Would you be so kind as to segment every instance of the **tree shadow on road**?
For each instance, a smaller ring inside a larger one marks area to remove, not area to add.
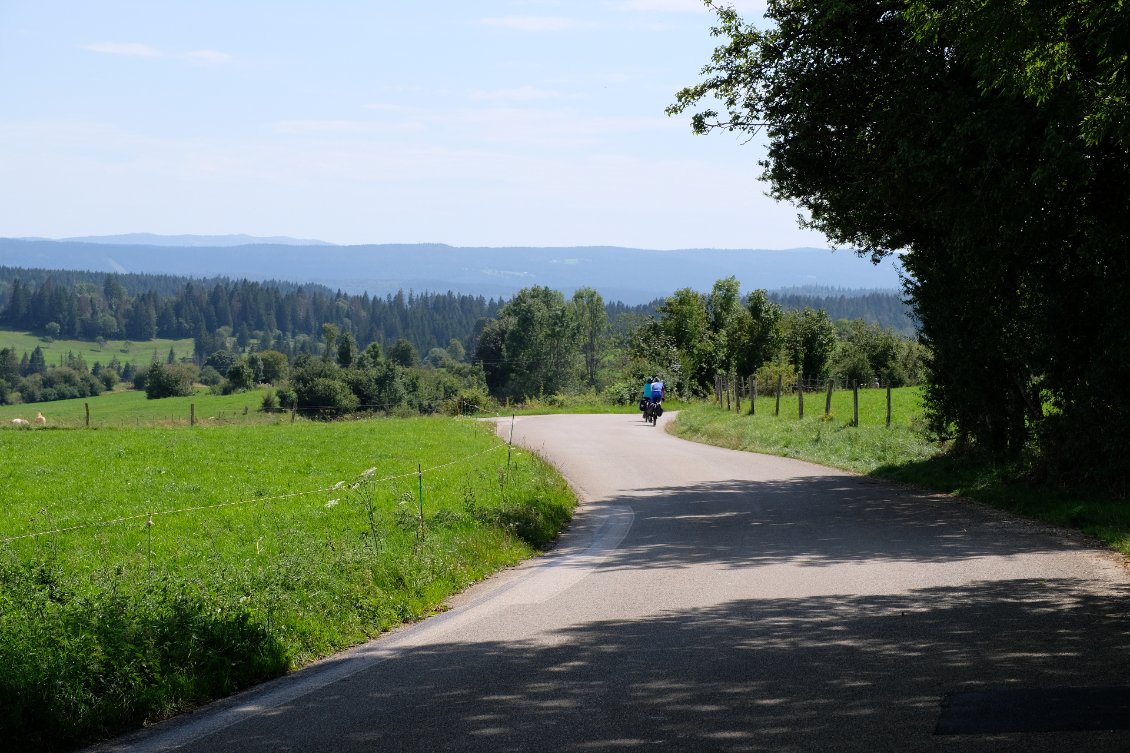
[[[989,556],[1014,556],[1028,553],[1077,551],[1089,545],[1079,537],[1007,516],[967,501],[919,492],[856,476],[827,475],[767,481],[729,480],[689,486],[647,488],[596,502],[594,509],[628,504],[636,516],[629,536],[609,558],[605,566],[630,568],[681,567],[704,564],[740,567],[789,563],[817,567],[849,562],[943,563]]]
[[[1126,590],[1097,596],[1087,581],[1018,580],[919,590],[900,595],[738,600],[702,609],[660,612],[645,618],[588,622],[539,636],[537,642],[451,642],[415,649],[292,704],[298,715],[267,717],[231,730],[226,742],[201,740],[200,750],[479,751],[594,751],[619,750],[752,751],[1124,751],[1130,748],[1130,732],[1048,732],[945,737],[933,735],[942,697],[953,690],[1001,687],[1091,687],[1123,684],[1130,661],[1130,616]]]

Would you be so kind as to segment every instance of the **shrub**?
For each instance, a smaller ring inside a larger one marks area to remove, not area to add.
[[[275,392],[280,405],[288,408],[294,406],[297,400],[297,396],[295,390],[290,386],[285,384],[276,388]]]
[[[614,405],[627,405],[636,403],[642,395],[642,380],[638,383],[631,381],[623,381],[614,383],[607,386],[602,393],[603,398],[608,402]]]
[[[266,390],[263,395],[260,409],[264,412],[269,412],[275,410],[279,407],[279,402],[277,394],[274,390]]]
[[[222,383],[223,377],[215,368],[209,365],[205,365],[201,370],[199,378],[200,382],[210,387],[214,387]]]
[[[192,366],[183,364],[176,365],[153,363],[145,373],[145,390],[148,399],[155,399],[178,396],[190,396],[194,393],[192,384],[195,371]]]
[[[227,381],[231,389],[225,389],[225,394],[230,394],[231,392],[244,391],[251,389],[254,385],[254,373],[252,367],[246,362],[242,360],[238,360],[231,366],[227,372]]]
[[[472,415],[477,412],[490,411],[496,409],[498,404],[481,385],[463,389],[455,396],[444,400],[440,407],[440,411],[446,415]]]
[[[361,402],[344,381],[328,377],[317,377],[297,389],[298,408],[306,412],[313,412],[325,415],[340,415],[356,411]]]

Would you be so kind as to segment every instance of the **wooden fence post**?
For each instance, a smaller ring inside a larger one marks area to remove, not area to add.
[[[886,427],[890,429],[892,414],[892,410],[891,405],[892,397],[890,381],[888,379],[886,387]]]
[[[715,380],[715,388],[716,396],[718,403],[720,410],[722,406],[722,394],[721,375],[716,373]]]
[[[739,375],[735,375],[736,382],[735,383],[735,409],[739,414],[741,411],[741,405],[742,379]]]
[[[859,416],[858,381],[853,381],[853,416],[852,427],[859,427]]]
[[[778,375],[776,391],[775,417],[779,417],[780,405],[780,401],[782,386],[782,375],[780,374]]]
[[[723,376],[723,389],[725,394],[726,410],[731,411],[731,387],[728,376]]]
[[[90,427],[90,414],[89,403],[84,403],[85,415],[85,427],[88,428]]]
[[[195,404],[190,402],[190,427],[195,425]]]
[[[750,375],[748,384],[749,388],[750,410],[750,415],[756,415],[756,400],[757,394],[756,375]]]
[[[826,419],[830,417],[831,411],[831,406],[834,380],[829,377],[826,397],[825,414]]]
[[[293,424],[296,418],[297,404],[296,399],[292,406],[291,417],[291,423]]]
[[[797,384],[798,406],[798,419],[803,419],[804,415],[804,403],[803,380],[798,376]]]

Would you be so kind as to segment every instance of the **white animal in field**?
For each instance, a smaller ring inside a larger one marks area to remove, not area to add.
[[[47,420],[41,412],[37,412],[35,419],[35,423],[40,426],[44,426],[47,424]]]
[[[30,426],[30,422],[28,420],[21,418],[15,418],[10,421],[14,426],[23,427]]]

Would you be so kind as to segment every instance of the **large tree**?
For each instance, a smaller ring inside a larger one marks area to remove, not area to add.
[[[509,368],[510,380],[506,390],[509,395],[519,397],[554,394],[570,386],[578,363],[579,351],[579,331],[575,319],[569,315],[563,295],[559,292],[542,286],[534,286],[520,290],[500,311],[499,319],[509,320],[502,344],[503,354]]]
[[[580,346],[585,366],[585,380],[590,388],[597,387],[597,371],[600,364],[609,328],[608,317],[603,298],[598,291],[589,287],[583,287],[575,291],[570,303],[569,314],[576,324]]]
[[[691,125],[699,133],[718,129],[764,134],[769,144],[763,174],[774,196],[806,209],[810,226],[874,259],[899,251],[910,276],[908,290],[932,357],[927,399],[934,429],[955,432],[996,453],[1019,452],[1036,433],[1052,465],[1064,469],[1097,468],[1116,481],[1128,478],[1114,448],[1130,442],[1130,407],[1118,402],[1109,387],[1130,377],[1130,262],[1123,250],[1130,240],[1130,161],[1117,112],[1126,91],[1125,25],[1086,0],[991,4],[960,0],[769,0],[769,29],[758,29],[730,9],[720,8],[715,34],[723,39],[700,83],[680,92],[671,114],[696,109]],[[1057,60],[1052,41],[1070,50],[1056,71],[1021,64]],[[978,23],[975,11],[991,6],[992,28]],[[1072,26],[1072,9],[1093,10]],[[1117,433],[1082,431],[1096,422]],[[1043,415],[1046,401],[1057,406],[1053,418]],[[723,112],[703,104],[717,98]]]

